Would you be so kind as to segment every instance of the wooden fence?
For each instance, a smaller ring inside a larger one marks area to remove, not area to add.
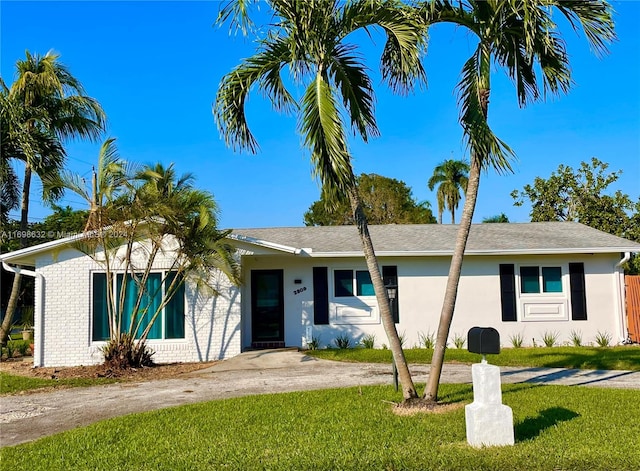
[[[626,300],[626,309],[628,330],[630,339],[634,342],[640,343],[640,276],[625,276]]]

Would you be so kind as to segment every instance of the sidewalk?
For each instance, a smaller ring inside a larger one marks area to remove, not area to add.
[[[343,387],[388,384],[392,383],[391,365],[334,362],[312,358],[294,350],[267,350],[248,352],[210,367],[178,378],[140,383],[127,383],[61,390],[53,392],[0,397],[0,446],[12,446],[109,418],[168,407],[219,399],[261,394]],[[551,368],[531,368],[501,367],[503,383],[519,383],[523,382],[601,387],[640,389],[640,372],[575,370]],[[442,383],[471,383],[471,369],[469,365],[444,364]],[[415,381],[424,382],[428,375],[429,365],[410,365]]]

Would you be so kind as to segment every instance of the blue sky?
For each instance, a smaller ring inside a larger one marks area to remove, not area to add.
[[[302,148],[295,118],[277,115],[257,92],[250,95],[248,121],[261,147],[259,155],[237,154],[225,147],[214,124],[211,108],[221,77],[256,49],[251,39],[230,35],[226,27],[214,28],[219,2],[104,2],[6,1],[0,1],[0,70],[5,82],[13,82],[16,61],[24,57],[24,50],[43,54],[52,49],[60,53],[62,61],[106,110],[109,122],[108,136],[116,137],[120,154],[128,160],[144,163],[174,162],[178,171],[194,173],[197,185],[212,192],[221,207],[221,226],[231,228],[303,225],[303,214],[319,196],[319,187],[312,177],[308,153]],[[619,41],[612,45],[610,54],[600,60],[590,53],[587,43],[567,26],[563,29],[572,63],[575,85],[570,94],[519,110],[512,85],[500,69],[493,74],[490,119],[493,130],[517,152],[513,175],[498,175],[491,171],[483,177],[474,221],[503,212],[514,222],[528,222],[530,207],[514,208],[510,192],[532,182],[536,176],[547,177],[561,164],[575,167],[594,156],[625,172],[614,187],[637,199],[640,194],[640,35],[636,26],[640,11],[639,1],[614,2]],[[376,114],[382,135],[366,144],[352,140],[355,173],[375,173],[407,182],[418,201],[429,200],[436,210],[435,194],[425,187],[434,167],[444,159],[467,157],[462,143],[454,88],[462,65],[474,48],[473,38],[460,29],[442,24],[432,30],[425,65],[429,79],[429,87],[405,98],[391,94],[380,81],[376,64],[384,38],[379,34],[362,46],[378,90]],[[89,177],[100,143],[69,143],[67,164],[73,172]],[[40,184],[36,183],[32,193],[32,220],[41,219],[51,211],[38,204]],[[60,203],[84,209],[81,198],[68,193]]]

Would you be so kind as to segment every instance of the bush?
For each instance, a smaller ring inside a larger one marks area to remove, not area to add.
[[[455,333],[453,337],[453,342],[456,348],[461,350],[464,346],[466,342],[464,335],[459,334]]]
[[[154,353],[146,344],[146,342],[136,342],[134,338],[127,334],[121,334],[119,339],[110,339],[102,350],[105,358],[105,366],[116,369],[138,368],[153,365],[152,356]]]
[[[367,334],[362,338],[361,342],[360,342],[363,347],[369,349],[373,349],[375,346],[375,334]]]
[[[557,332],[545,331],[542,338],[544,343],[546,347],[554,347],[556,344],[559,337],[559,333]]]
[[[420,343],[424,348],[429,349],[433,349],[435,342],[435,334],[430,332],[424,333],[419,331],[418,335]]]
[[[310,350],[317,350],[320,346],[320,338],[315,336],[313,336],[311,341],[307,342],[307,348]]]
[[[571,343],[574,347],[581,347],[582,345],[582,335],[581,331],[572,330],[570,335],[570,339]]]
[[[511,343],[513,348],[521,348],[523,343],[523,335],[519,333],[510,336],[510,341]]]
[[[351,341],[350,337],[346,334],[342,334],[337,337],[334,341],[335,344],[338,349],[347,349],[351,347]]]
[[[611,335],[607,332],[606,331],[604,332],[598,331],[595,339],[596,343],[599,347],[609,347],[612,339]]]

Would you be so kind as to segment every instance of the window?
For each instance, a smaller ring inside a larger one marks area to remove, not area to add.
[[[562,272],[561,267],[548,267],[528,266],[522,266],[520,269],[520,281],[521,293],[526,294],[541,293],[562,293]]]
[[[334,293],[335,297],[372,296],[375,296],[373,285],[368,271],[364,270],[334,270]]]
[[[185,334],[184,323],[184,287],[182,284],[176,291],[171,300],[163,307],[161,312],[153,323],[148,335],[148,339],[173,339],[184,338]],[[145,284],[145,292],[139,307],[139,311],[146,310],[136,334],[136,338],[140,336],[151,322],[155,313],[161,305],[165,294],[176,277],[175,273],[163,273],[159,272],[149,274]],[[93,341],[107,340],[109,336],[109,327],[107,303],[107,278],[105,273],[93,273],[93,322],[92,337]],[[129,326],[138,296],[138,284],[129,273],[124,280],[124,274],[117,274],[114,278],[112,292],[119,298],[124,284],[124,311],[122,315],[122,330],[127,331]]]

